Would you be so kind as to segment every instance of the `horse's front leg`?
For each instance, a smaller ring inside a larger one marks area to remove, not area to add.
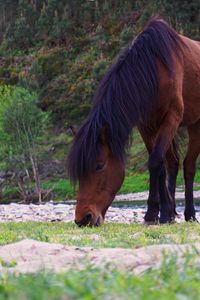
[[[167,151],[169,149],[177,129],[182,118],[182,110],[181,109],[177,110],[169,110],[162,123],[158,131],[155,142],[152,152],[149,156],[148,166],[150,174],[150,185],[153,181],[155,188],[159,190],[160,208],[160,223],[168,223],[173,221],[175,217],[173,201],[166,184],[166,172],[164,163]]]
[[[147,211],[144,218],[145,222],[149,224],[154,224],[158,222],[159,218],[159,193],[157,183],[154,177],[150,177],[149,192],[149,194],[147,202]],[[142,125],[138,127],[138,129],[141,135],[148,152],[150,154],[152,151],[155,139],[155,137],[154,135],[149,133],[148,129],[147,129]]]
[[[149,224],[153,224],[158,223],[159,217],[159,191],[156,178],[154,177],[156,176],[150,176],[149,192],[149,196],[147,202],[147,211],[144,218],[145,222]]]

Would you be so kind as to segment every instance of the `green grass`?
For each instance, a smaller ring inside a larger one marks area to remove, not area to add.
[[[195,242],[200,242],[200,228],[199,224],[193,223],[186,223],[170,225],[156,226],[145,226],[141,224],[125,224],[107,223],[100,227],[96,228],[78,228],[74,223],[36,223],[32,222],[22,223],[16,223],[1,223],[0,230],[0,245],[6,244],[27,238],[48,242],[61,243],[70,246],[88,246],[97,248],[108,247],[116,247],[131,248],[157,244],[172,243],[179,244]]]
[[[156,270],[151,269],[140,276],[136,276],[129,272],[121,272],[115,269],[106,268],[102,269],[95,268],[91,266],[87,266],[80,271],[72,269],[65,273],[58,274],[42,272],[35,275],[0,275],[0,300],[44,300],[48,299],[53,300],[66,300],[70,299],[95,300],[119,299],[126,300],[154,300],[159,299],[166,300],[185,299],[196,300],[200,299],[200,267],[194,263],[195,254],[187,254],[181,265],[177,263],[176,257],[165,257],[160,268]]]
[[[60,200],[64,200],[73,198],[75,196],[75,192],[74,189],[70,183],[69,180],[65,179],[60,179],[56,180],[51,180],[44,182],[43,181],[42,187],[45,189],[52,189],[54,195],[53,195],[55,200],[59,201]]]
[[[131,174],[126,176],[123,184],[119,192],[119,194],[124,194],[129,193],[140,192],[148,190],[149,182],[149,176],[148,172],[144,172],[139,174],[135,173]]]

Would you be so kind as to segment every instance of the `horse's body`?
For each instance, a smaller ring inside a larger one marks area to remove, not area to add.
[[[123,181],[124,175],[124,155],[129,136],[133,127],[137,125],[149,153],[150,188],[147,212],[144,219],[149,222],[156,222],[160,211],[160,223],[171,222],[175,216],[175,201],[174,197],[178,164],[178,157],[173,139],[179,126],[187,126],[189,137],[189,144],[187,154],[184,161],[185,195],[186,200],[185,215],[185,220],[195,220],[195,212],[193,202],[193,183],[196,160],[200,151],[200,43],[179,35],[174,31],[162,20],[153,19],[146,28],[134,41],[108,72],[102,81],[96,95],[94,105],[88,118],[77,134],[68,161],[69,175],[73,181],[80,180],[76,211],[76,224],[81,225],[98,225],[102,223],[106,212]]]
[[[173,211],[172,209],[170,216],[165,216],[168,210],[165,206],[167,205],[167,191],[163,192],[163,187],[166,188],[164,182],[160,184],[160,193],[163,194],[164,202],[163,222],[168,221],[174,218],[174,214],[175,198],[174,200],[176,178],[178,171],[178,155],[173,144],[169,147],[170,140],[172,140],[178,127],[183,125],[188,129],[189,139],[188,151],[184,163],[184,173],[186,189],[185,201],[185,216],[186,220],[195,219],[195,213],[193,203],[193,181],[195,173],[195,168],[196,160],[200,151],[200,43],[181,36],[181,38],[187,47],[184,48],[182,60],[178,61],[174,64],[174,72],[175,76],[173,80],[170,79],[166,70],[158,61],[159,90],[158,105],[149,116],[149,120],[146,124],[142,123],[138,126],[150,156],[149,165],[159,163],[159,146],[163,154],[160,157],[166,153],[168,176],[171,181],[167,187],[171,194]],[[148,210],[144,219],[151,222],[158,219],[159,205],[159,187],[156,187],[159,183],[156,178],[157,175],[151,175],[151,165],[150,168],[150,190],[148,202]],[[165,181],[165,175],[163,175],[163,181]]]

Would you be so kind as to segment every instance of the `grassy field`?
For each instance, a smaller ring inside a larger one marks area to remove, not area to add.
[[[2,245],[27,238],[35,239],[41,241],[59,243],[65,244],[69,246],[89,246],[97,248],[108,247],[118,247],[129,248],[145,246],[154,244],[173,243],[179,244],[195,242],[200,242],[200,228],[199,224],[193,223],[186,223],[170,225],[154,226],[145,226],[141,224],[123,224],[109,223],[97,228],[78,228],[74,223],[38,223],[29,222],[25,223],[1,223],[0,228],[0,245]]]
[[[10,299],[15,300],[34,300],[59,299],[63,300],[74,299],[92,300],[109,299],[137,299],[141,300],[168,299],[173,300],[178,299],[200,299],[200,267],[194,264],[194,259],[196,254],[187,254],[182,265],[178,264],[176,257],[165,257],[160,268],[156,270],[151,269],[138,277],[129,272],[124,272],[113,269],[98,269],[87,264],[83,270],[79,271],[73,269],[69,272],[57,274],[42,271],[38,274],[34,275],[5,275],[0,274],[0,300]],[[143,246],[156,244],[171,243],[179,244],[195,242],[200,242],[200,228],[199,224],[193,223],[188,223],[148,227],[143,225],[133,224],[128,225],[120,224],[106,224],[98,228],[85,228],[81,229],[70,223],[57,223],[53,224],[49,223],[2,223],[0,227],[0,244],[2,245],[26,238],[36,239],[41,241],[58,242],[63,244],[76,246],[110,247],[136,248]]]

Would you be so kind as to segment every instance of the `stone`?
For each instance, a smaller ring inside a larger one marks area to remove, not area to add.
[[[35,273],[41,270],[59,272],[66,271],[72,268],[83,269],[88,262],[93,266],[100,268],[116,268],[121,271],[130,271],[137,275],[149,270],[147,269],[157,268],[161,265],[164,255],[176,256],[179,266],[183,265],[182,262],[186,253],[192,253],[194,256],[194,248],[195,252],[194,263],[199,264],[200,262],[200,243],[180,245],[167,244],[147,246],[134,249],[112,248],[105,248],[97,249],[89,247],[70,247],[60,244],[56,244],[36,241],[34,240],[25,240],[0,247],[0,258],[8,264],[0,265],[0,272],[3,273],[12,272],[17,273]],[[10,266],[13,261],[17,263],[12,266]]]

